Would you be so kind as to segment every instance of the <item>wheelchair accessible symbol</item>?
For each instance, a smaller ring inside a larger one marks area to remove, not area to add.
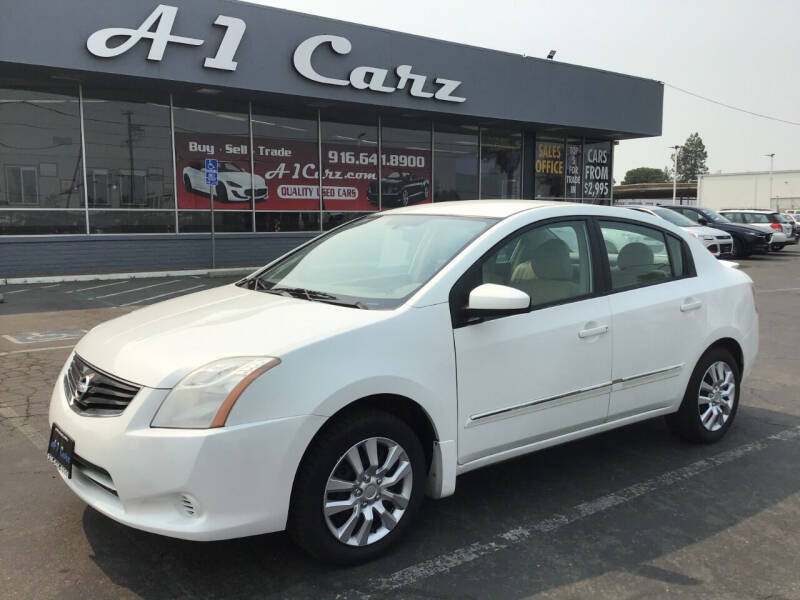
[[[218,182],[218,159],[205,159],[205,184],[212,186],[216,186]]]

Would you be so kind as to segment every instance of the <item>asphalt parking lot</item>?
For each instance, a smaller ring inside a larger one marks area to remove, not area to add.
[[[4,287],[5,303],[0,305],[0,591],[2,598],[530,598],[637,598],[659,596],[730,598],[800,598],[800,251],[789,248],[778,254],[742,261],[742,268],[755,280],[761,325],[761,350],[752,374],[744,387],[738,417],[727,437],[714,446],[692,446],[671,436],[661,420],[653,420],[475,471],[460,477],[454,497],[427,502],[412,533],[389,555],[359,568],[339,569],[319,565],[297,550],[283,533],[222,542],[196,543],[165,538],[124,527],[90,509],[68,490],[44,455],[48,433],[47,406],[56,374],[84,329],[140,306],[237,279],[178,278]]]

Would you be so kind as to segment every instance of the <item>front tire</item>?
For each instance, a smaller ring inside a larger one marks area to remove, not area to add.
[[[418,513],[424,494],[426,471],[424,452],[417,436],[405,422],[383,411],[371,410],[344,415],[325,428],[311,444],[305,455],[295,480],[287,529],[294,541],[311,555],[323,561],[345,565],[368,561],[381,554],[402,536]]]
[[[745,247],[743,242],[733,237],[732,253],[731,251],[732,258],[742,259],[748,257],[749,253],[745,251]]]
[[[194,193],[194,192],[189,175],[184,175],[183,179],[186,192],[190,193]]]
[[[691,376],[682,402],[678,412],[667,416],[667,422],[672,430],[686,440],[697,443],[713,443],[721,439],[732,425],[738,408],[741,376],[737,362],[729,351],[720,346],[709,350],[700,358]]]

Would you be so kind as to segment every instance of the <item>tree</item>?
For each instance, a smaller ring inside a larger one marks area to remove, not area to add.
[[[663,170],[649,167],[639,167],[627,171],[621,185],[645,183],[664,183],[668,181]]]
[[[684,144],[679,150],[677,164],[677,180],[682,183],[696,182],[699,175],[708,173],[708,169],[706,165],[707,153],[705,146],[698,132],[696,132],[689,136]],[[671,157],[674,162],[674,154]]]

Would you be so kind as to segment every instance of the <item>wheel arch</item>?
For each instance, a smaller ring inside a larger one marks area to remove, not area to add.
[[[736,361],[740,376],[744,373],[745,364],[744,363],[744,355],[742,347],[737,340],[731,337],[723,337],[710,344],[703,353],[704,355],[711,350],[717,348],[723,348],[729,351],[733,356]]]

